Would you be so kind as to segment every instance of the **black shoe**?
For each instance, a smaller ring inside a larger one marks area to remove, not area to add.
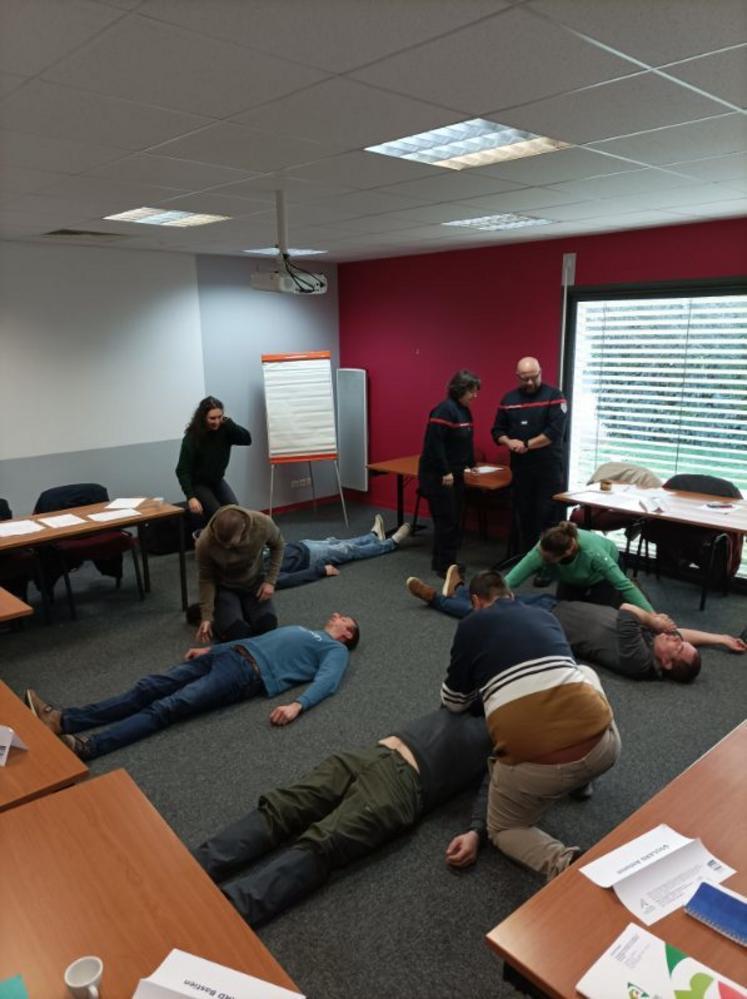
[[[195,626],[199,625],[201,622],[201,610],[199,602],[189,605],[185,613],[186,620],[188,624]]]
[[[741,632],[740,637],[743,641],[747,642],[747,627]]]
[[[589,782],[575,789],[569,793],[569,797],[576,801],[588,801],[593,795],[593,782]]]
[[[538,572],[535,576],[533,580],[533,586],[539,588],[543,588],[549,586],[553,581],[551,577],[543,572]]]

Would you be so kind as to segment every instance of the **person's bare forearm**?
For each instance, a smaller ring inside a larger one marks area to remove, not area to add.
[[[626,611],[632,614],[646,627],[652,627],[652,620],[653,616],[650,612],[646,611],[642,608],[630,603],[625,602],[617,609]]]
[[[720,645],[729,647],[731,636],[723,634],[710,633],[692,629],[687,629],[681,628],[680,633],[684,640],[696,646],[707,645]]]

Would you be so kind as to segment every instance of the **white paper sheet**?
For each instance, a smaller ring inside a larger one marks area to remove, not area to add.
[[[40,522],[51,528],[61,528],[85,523],[85,519],[72,514],[63,514],[50,517],[39,518]]]
[[[111,501],[108,505],[106,509],[112,510],[119,509],[123,509],[130,510],[136,508],[145,501],[145,497],[139,498],[118,498]]]
[[[580,871],[597,885],[607,888],[612,886],[631,874],[643,869],[668,854],[693,841],[678,833],[665,824],[660,825],[597,859],[581,867]]]
[[[719,883],[734,874],[734,870],[711,854],[699,839],[685,838],[667,825],[663,824],[579,869],[596,884],[605,888],[612,887],[622,904],[646,925],[650,925],[669,913],[685,905],[703,880]]]
[[[14,747],[23,750],[27,750],[28,748],[21,738],[15,732],[12,728],[4,725],[0,725],[0,766],[5,766],[11,747]]]
[[[628,910],[647,926],[652,924],[687,903],[704,879],[717,884],[734,874],[735,870],[717,859],[696,839],[636,874],[626,878],[614,886],[615,893]]]
[[[502,466],[485,465],[474,469],[479,474],[483,474],[490,473],[502,470]]]
[[[87,519],[99,522],[106,522],[129,518],[133,518],[141,515],[139,511],[132,509],[116,509],[112,510],[106,510],[102,512],[89,514]]]
[[[300,994],[177,949],[174,949],[148,978],[141,979],[132,999],[167,999],[181,997],[227,996],[233,999],[305,999]]]
[[[43,527],[34,521],[28,520],[21,520],[17,521],[0,522],[0,537],[7,537],[20,535],[31,534],[43,530]]]
[[[610,999],[614,997],[646,996],[669,999],[698,996],[704,999],[723,999],[727,996],[744,998],[747,994],[739,985],[691,957],[677,951],[675,960],[668,943],[631,922],[577,984],[576,990],[588,999]]]

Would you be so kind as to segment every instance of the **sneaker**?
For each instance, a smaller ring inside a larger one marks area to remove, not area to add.
[[[59,738],[75,755],[84,760],[90,758],[90,748],[88,743],[88,739],[74,735],[66,734],[60,734]]]
[[[463,578],[461,568],[458,564],[453,564],[447,569],[444,582],[442,589],[442,595],[445,597],[452,597],[457,588],[463,583]]]
[[[386,540],[386,533],[383,518],[380,514],[376,514],[370,531],[381,541]]]
[[[436,589],[423,581],[417,577],[409,577],[406,582],[406,586],[411,594],[427,603],[431,603],[436,595]]]
[[[568,794],[570,798],[577,801],[588,801],[593,795],[593,784],[591,781],[575,789]]]
[[[412,526],[408,523],[402,523],[391,536],[391,540],[397,545],[399,544],[410,536],[412,532]]]
[[[35,716],[56,735],[62,734],[61,715],[61,711],[52,707],[45,702],[31,689],[27,689],[25,693],[25,702]]]

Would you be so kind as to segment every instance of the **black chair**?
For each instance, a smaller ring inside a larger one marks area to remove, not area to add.
[[[49,623],[49,611],[40,570],[40,563],[34,548],[21,548],[11,550],[0,555],[0,585],[23,601],[27,601],[28,583],[34,582],[42,595],[42,601],[45,619]],[[12,520],[12,512],[6,499],[0,498],[0,521]],[[22,619],[11,622],[10,628],[17,629],[22,627]]]
[[[48,556],[44,565],[46,581],[52,595],[55,583],[62,576],[65,582],[71,617],[76,618],[75,607],[69,573],[87,561],[93,561],[100,573],[114,578],[116,587],[120,589],[123,571],[123,553],[131,551],[137,587],[140,601],[145,598],[141,570],[137,550],[137,539],[128,532],[117,528],[109,528],[96,533],[77,537],[62,539],[44,549]],[[47,489],[39,496],[34,511],[35,515],[98,503],[108,502],[109,496],[105,487],[95,483],[80,483]]]
[[[676,575],[695,565],[701,571],[701,591],[700,610],[704,610],[709,584],[714,575],[721,578],[724,594],[728,593],[729,581],[738,571],[742,556],[743,538],[736,532],[656,520],[646,520],[642,527],[638,549],[639,556],[643,545],[650,542],[656,545],[656,573],[658,579],[661,569]],[[704,494],[733,499],[742,499],[741,492],[732,482],[718,477],[696,474],[678,474],[663,484],[665,489]]]

